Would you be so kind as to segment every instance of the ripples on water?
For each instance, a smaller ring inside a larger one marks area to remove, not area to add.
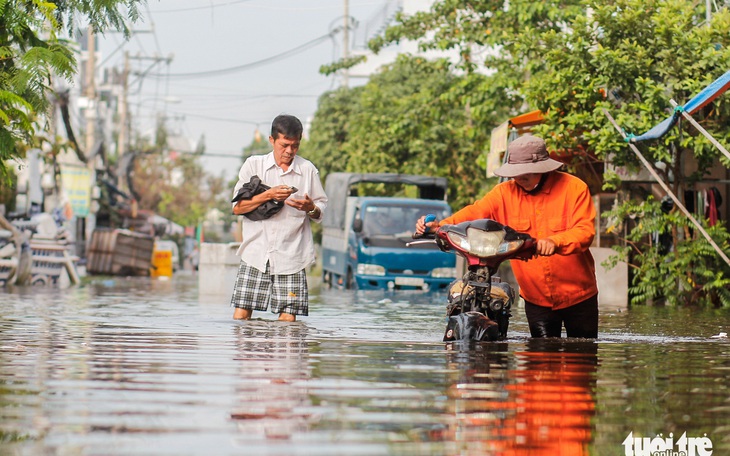
[[[309,316],[293,324],[277,322],[271,314],[258,312],[250,322],[233,322],[227,296],[198,296],[194,280],[182,274],[167,283],[145,279],[99,279],[83,287],[61,290],[30,288],[0,293],[0,454],[127,455],[143,454],[348,455],[608,455],[625,454],[622,443],[630,431],[636,437],[708,435],[716,454],[730,454],[729,345],[727,339],[710,338],[730,327],[728,311],[639,307],[627,311],[603,310],[599,341],[561,340],[530,340],[522,309],[516,309],[507,343],[443,344],[443,295],[313,290]]]

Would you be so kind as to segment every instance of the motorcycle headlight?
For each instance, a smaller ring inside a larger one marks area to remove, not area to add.
[[[368,275],[385,276],[385,268],[380,265],[370,264],[366,264],[360,263],[357,267],[357,273],[360,275]]]
[[[456,268],[446,267],[441,267],[439,268],[433,268],[431,276],[434,278],[456,278]]]
[[[502,254],[515,250],[519,248],[524,244],[524,240],[514,240],[512,241],[504,242],[500,244],[497,253]]]
[[[469,251],[469,243],[466,237],[461,235],[454,232],[447,232],[447,236],[451,244],[463,250]]]
[[[467,251],[472,254],[481,257],[485,257],[494,255],[498,253],[501,244],[505,235],[504,231],[486,231],[470,228],[467,231]]]

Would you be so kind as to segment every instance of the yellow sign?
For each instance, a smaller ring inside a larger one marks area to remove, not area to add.
[[[172,252],[168,250],[154,250],[150,270],[150,277],[158,277],[163,276],[172,277],[173,273]]]
[[[91,176],[91,170],[85,167],[67,166],[61,165],[61,179],[63,191],[71,206],[73,213],[76,217],[86,217],[89,213],[91,189],[92,185]]]

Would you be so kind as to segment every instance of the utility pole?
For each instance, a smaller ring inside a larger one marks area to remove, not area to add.
[[[122,76],[122,96],[120,108],[120,121],[118,144],[117,154],[119,159],[126,153],[128,129],[128,87],[129,65],[129,52],[125,50],[124,57],[124,64]]]
[[[349,56],[349,0],[344,0],[344,17],[343,40],[343,60],[346,60]],[[344,86],[348,88],[349,82],[349,69],[345,68],[344,71]]]
[[[124,154],[126,153],[129,124],[128,115],[128,89],[129,67],[129,52],[125,50],[124,57],[124,64],[122,76],[122,97],[120,107],[120,115],[119,120],[120,124],[119,129],[118,145],[117,150],[117,164],[126,163],[123,158]],[[128,192],[127,177],[126,172],[118,181],[119,186],[122,191]]]
[[[87,99],[87,108],[85,111],[86,124],[85,139],[85,153],[87,158],[89,158],[88,165],[93,170],[93,160],[90,160],[95,142],[96,101],[95,80],[95,38],[93,29],[90,25],[87,30],[87,53],[85,91],[85,95]]]
[[[77,234],[84,234],[81,236],[77,236],[77,250],[83,244],[84,250],[83,256],[85,257],[90,244],[96,221],[95,212],[93,209],[91,196],[96,185],[96,177],[95,168],[96,158],[93,154],[96,140],[95,135],[96,131],[97,103],[96,97],[95,78],[96,65],[95,58],[95,35],[92,25],[87,28],[87,47],[86,80],[85,95],[87,99],[87,107],[85,111],[86,122],[85,141],[85,154],[87,158],[87,167],[89,171],[90,180],[89,197],[89,211],[85,219],[85,226],[82,228],[77,225]],[[83,243],[78,242],[82,237],[86,241]],[[81,219],[80,223],[84,223]]]
[[[121,173],[118,183],[119,187],[123,192],[128,193],[130,187],[128,182],[127,167],[132,164],[124,157],[129,147],[131,133],[133,128],[133,124],[131,120],[135,117],[130,113],[129,106],[129,96],[130,76],[133,74],[130,68],[130,61],[152,61],[151,66],[146,70],[142,72],[134,73],[139,78],[132,81],[133,85],[138,80],[140,88],[137,91],[141,90],[141,84],[145,74],[155,65],[162,62],[171,63],[173,56],[164,57],[156,56],[149,57],[140,55],[130,56],[129,52],[125,50],[121,82],[122,92],[121,98],[118,109],[119,115],[119,126],[117,144],[117,171],[126,171]]]

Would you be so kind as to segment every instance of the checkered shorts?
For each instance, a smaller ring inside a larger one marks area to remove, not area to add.
[[[265,272],[261,272],[241,260],[231,301],[232,307],[254,310],[265,311],[271,303],[271,313],[284,313],[308,316],[308,290],[305,269],[297,273],[286,275],[274,275],[269,272],[269,264],[267,263]]]

